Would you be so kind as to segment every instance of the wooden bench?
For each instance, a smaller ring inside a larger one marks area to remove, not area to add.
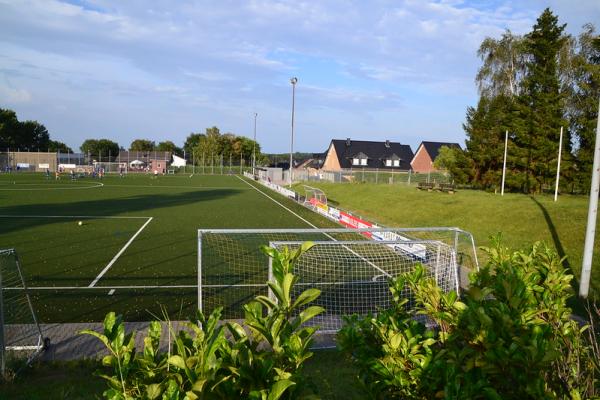
[[[417,186],[417,189],[421,190],[425,190],[432,191],[434,187],[434,183],[420,182],[419,182]]]
[[[452,184],[442,183],[440,184],[439,185],[439,190],[443,192],[448,192],[446,193],[453,194],[455,191],[455,185]]]

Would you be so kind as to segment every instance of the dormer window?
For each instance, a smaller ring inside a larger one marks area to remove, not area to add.
[[[399,167],[400,165],[400,157],[399,157],[395,154],[393,154],[383,161],[386,167]]]
[[[352,160],[352,165],[357,166],[367,166],[368,159],[367,155],[366,155],[362,152],[355,155]]]

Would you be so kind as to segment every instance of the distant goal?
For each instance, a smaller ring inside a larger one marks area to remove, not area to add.
[[[414,229],[392,228],[364,229],[303,229],[199,230],[198,282],[198,305],[203,312],[210,312],[216,307],[224,307],[224,318],[243,318],[242,305],[253,299],[257,294],[269,295],[266,283],[271,275],[270,259],[260,251],[259,247],[264,244],[279,249],[285,247],[296,248],[306,241],[311,241],[316,244],[299,258],[294,271],[300,278],[297,290],[315,287],[321,289],[321,295],[316,304],[323,306],[327,312],[310,322],[318,326],[321,332],[335,332],[341,328],[343,316],[354,314],[365,315],[375,313],[390,306],[389,280],[403,273],[412,271],[417,263],[423,264],[427,272],[444,291],[460,291],[460,271],[475,258],[473,237],[467,232],[454,228],[430,228]],[[375,240],[376,236],[386,240]],[[476,268],[476,263],[469,266]]]

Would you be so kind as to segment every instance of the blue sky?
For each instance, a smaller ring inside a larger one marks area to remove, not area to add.
[[[543,9],[549,6],[573,34],[579,33],[583,24],[590,21],[600,28],[600,0],[534,1],[460,1],[456,0],[338,1],[112,1],[98,0],[64,1],[46,0],[34,1],[0,0],[0,107],[14,109],[21,120],[34,119],[44,123],[53,137],[77,149],[84,139],[108,137],[126,148],[133,139],[170,140],[181,145],[190,132],[201,132],[214,124],[223,131],[253,137],[253,113],[258,113],[257,138],[266,152],[289,152],[290,138],[291,92],[290,77],[297,76],[295,151],[322,152],[332,138],[398,141],[416,148],[421,140],[465,142],[462,127],[467,106],[476,104],[477,94],[474,77],[480,64],[475,52],[485,36],[498,37],[506,28],[520,34],[528,32]]]

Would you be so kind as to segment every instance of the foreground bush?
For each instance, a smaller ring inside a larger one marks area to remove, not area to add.
[[[375,398],[428,399],[436,398],[459,399],[578,399],[589,398],[600,395],[598,355],[586,332],[589,326],[581,327],[570,318],[571,311],[566,304],[572,293],[570,282],[572,278],[564,269],[560,257],[544,244],[538,243],[527,251],[511,253],[498,243],[488,251],[490,262],[478,273],[472,275],[470,289],[459,299],[455,292],[443,293],[425,273],[424,267],[420,266],[413,272],[399,277],[391,283],[393,307],[369,318],[349,317],[338,337],[339,347],[349,354],[360,368],[362,381]],[[400,295],[408,287],[413,296],[410,300]]]
[[[189,329],[171,333],[175,337],[171,354],[158,351],[161,335],[161,324],[156,321],[151,322],[144,344],[143,352],[137,353],[134,345],[135,331],[126,335],[122,319],[111,312],[105,317],[103,334],[88,330],[82,332],[96,337],[104,343],[110,354],[102,359],[103,365],[113,368],[113,375],[99,375],[107,380],[109,388],[104,392],[104,397],[113,400],[138,399],[253,399],[276,400],[280,398],[294,398],[303,382],[302,371],[303,363],[312,356],[309,349],[316,328],[303,325],[324,310],[319,306],[309,306],[320,294],[319,289],[308,289],[294,299],[291,294],[298,279],[292,272],[294,263],[312,244],[306,243],[293,253],[286,248],[280,252],[264,246],[263,251],[273,259],[273,280],[267,283],[276,300],[265,296],[257,296],[255,300],[244,306],[245,318],[244,326],[234,322],[220,323],[221,309],[215,309],[207,319],[201,312],[185,326]],[[229,332],[231,339],[226,338],[225,329]]]

